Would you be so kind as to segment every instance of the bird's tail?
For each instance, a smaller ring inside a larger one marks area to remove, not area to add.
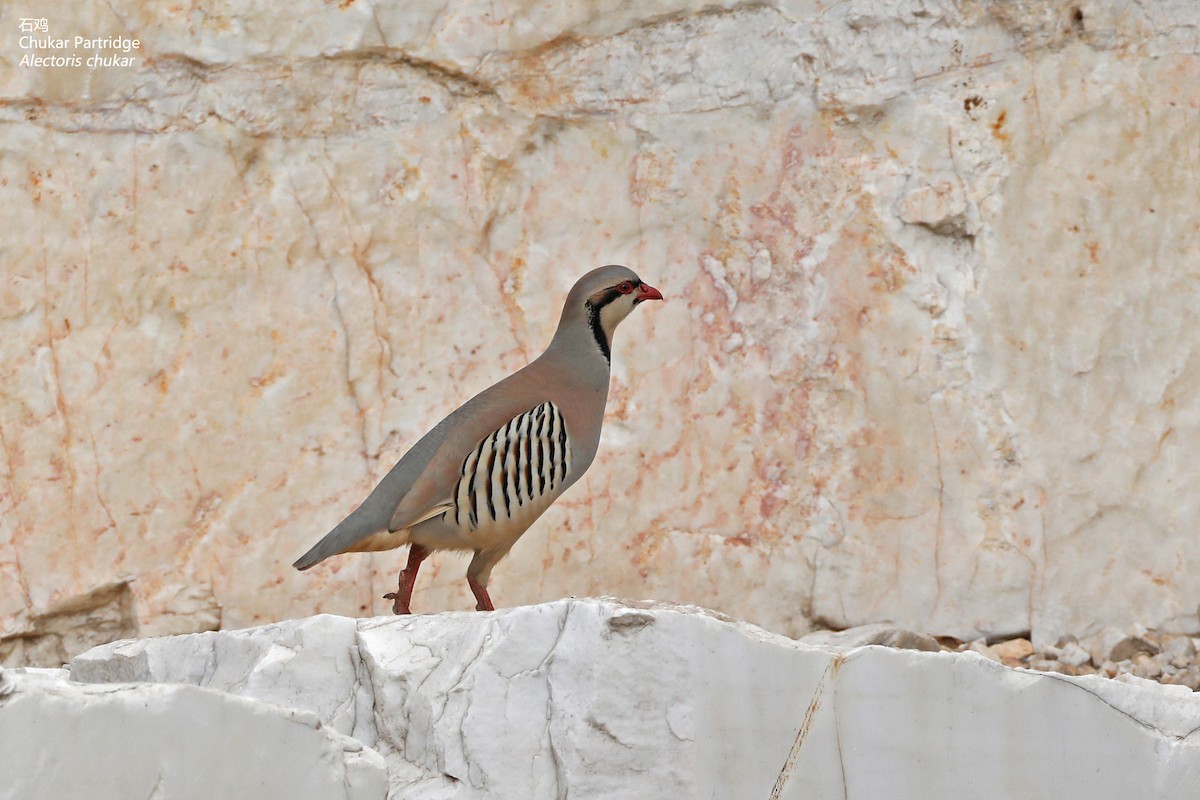
[[[361,506],[328,533],[292,565],[302,572],[331,556],[353,550],[370,549],[368,540],[375,534],[387,530],[387,520],[381,523]]]

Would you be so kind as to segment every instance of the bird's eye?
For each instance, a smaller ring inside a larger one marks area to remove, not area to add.
[[[626,281],[617,285],[616,288],[621,294],[630,294],[633,290],[633,286],[630,282]]]

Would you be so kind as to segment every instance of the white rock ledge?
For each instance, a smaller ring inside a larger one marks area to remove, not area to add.
[[[330,731],[309,711],[280,708],[228,693],[185,685],[84,685],[68,682],[59,670],[16,670],[14,692],[0,699],[0,752],[2,756],[0,798],[19,800],[150,798],[156,800],[171,798],[279,798],[321,800],[377,800],[387,794],[388,777],[383,759],[356,740]]]
[[[112,643],[84,653],[70,664],[73,681],[120,684],[119,688],[82,685],[43,675],[18,675],[17,690],[0,704],[0,751],[6,755],[4,797],[68,797],[129,797],[654,798],[1022,798],[1026,797],[1185,798],[1200,784],[1200,699],[1187,690],[1009,669],[971,653],[932,653],[868,646],[846,650],[806,645],[690,607],[583,598],[501,611],[355,620],[325,615],[252,629]],[[387,765],[387,787],[379,774],[376,752]]]

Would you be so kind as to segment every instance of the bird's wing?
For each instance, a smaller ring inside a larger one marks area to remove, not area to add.
[[[452,474],[448,477],[441,470],[436,493],[433,481],[418,481],[396,509],[388,528],[398,530],[445,512],[452,512],[456,524],[474,528],[489,519],[493,522],[512,517],[517,509],[555,494],[563,488],[571,466],[571,450],[565,418],[557,405],[547,400],[521,411],[475,441],[471,447],[460,451]],[[432,503],[424,498],[439,497]]]
[[[519,417],[540,405],[546,398],[530,391],[530,381],[520,371],[477,395],[442,422],[443,436],[437,449],[419,472],[413,476],[406,491],[392,493],[391,498],[399,495],[397,503],[392,507],[388,530],[399,530],[407,528],[454,507],[458,481],[469,456]]]
[[[453,505],[447,502],[434,505],[417,518],[410,521],[399,521],[401,524],[395,524],[397,521],[394,515],[393,520],[389,525],[389,530],[394,531],[404,528],[414,526],[447,511],[453,510]]]

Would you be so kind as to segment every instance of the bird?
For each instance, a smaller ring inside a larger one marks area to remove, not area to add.
[[[643,282],[633,270],[621,265],[606,265],[587,272],[568,292],[556,331],[544,352],[529,364],[474,396],[436,425],[397,462],[362,503],[292,565],[303,572],[333,555],[351,552],[376,552],[409,546],[406,566],[399,574],[397,590],[388,594],[394,615],[411,614],[411,595],[421,563],[435,550],[472,551],[466,577],[479,611],[495,611],[487,587],[492,570],[522,535],[591,465],[598,449],[609,386],[612,338],[616,328],[641,302],[664,299],[659,290]]]

